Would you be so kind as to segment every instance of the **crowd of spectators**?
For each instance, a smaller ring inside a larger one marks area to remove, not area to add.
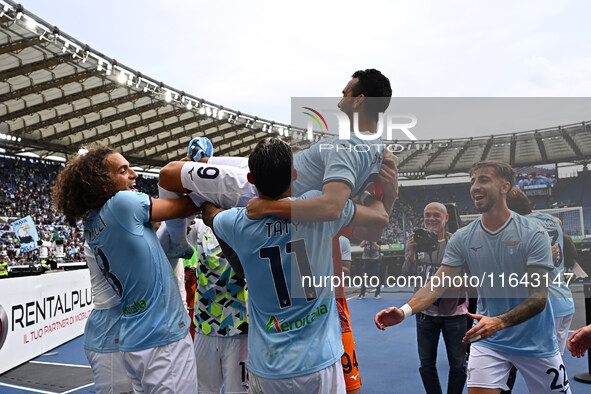
[[[83,231],[81,222],[76,228],[67,225],[63,216],[57,213],[52,205],[51,191],[58,173],[64,165],[58,162],[28,158],[0,157],[0,221],[0,256],[7,256],[9,266],[32,264],[41,264],[55,256],[57,249],[55,241],[61,242],[63,246],[63,257],[59,257],[65,262],[83,261]],[[21,251],[20,245],[11,223],[28,215],[32,217],[40,240],[52,243],[48,259],[41,258],[39,248],[26,252]],[[157,178],[140,176],[136,182],[137,188],[153,196],[157,196]]]
[[[62,240],[64,248],[64,261],[78,261],[83,259],[83,233],[81,224],[76,227],[67,226],[63,217],[56,212],[52,205],[51,190],[59,171],[63,167],[63,163],[37,159],[0,156],[0,221],[0,256],[8,256],[10,265],[25,262],[40,262],[39,249],[21,254],[19,242],[12,230],[11,222],[29,215],[33,218],[40,239],[47,241]],[[399,198],[393,208],[389,226],[385,230],[380,244],[404,244],[410,234],[417,228],[422,227],[422,209],[429,201],[456,202],[460,215],[476,213],[468,193],[469,184],[452,184],[433,187],[402,187]],[[152,196],[157,196],[157,176],[140,175],[136,181],[136,188]]]

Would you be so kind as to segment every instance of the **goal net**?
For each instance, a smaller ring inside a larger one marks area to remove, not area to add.
[[[584,233],[583,207],[567,207],[565,208],[557,208],[537,210],[533,212],[543,212],[557,217],[562,223],[563,231],[572,238],[574,242],[582,240]],[[481,215],[477,214],[471,214],[469,215],[461,215],[462,226],[465,226],[475,220]]]

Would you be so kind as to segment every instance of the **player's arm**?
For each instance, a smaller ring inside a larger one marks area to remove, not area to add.
[[[398,184],[398,171],[395,160],[390,158],[384,158],[379,173],[378,180],[382,186],[383,194],[382,202],[385,210],[389,215],[391,212],[399,191]]]
[[[202,211],[202,219],[205,225],[209,226],[213,231],[213,221],[216,215],[223,211],[225,211],[224,210],[209,202],[204,202],[201,207]]]
[[[324,183],[321,196],[304,200],[290,201],[279,201],[256,198],[251,199],[247,206],[247,216],[252,219],[257,219],[267,216],[274,216],[286,219],[292,219],[305,222],[310,221],[333,221],[339,218],[344,207],[351,194],[352,189],[347,183],[338,181]],[[397,166],[393,159],[384,159],[378,178],[382,184],[383,192],[382,212],[389,216],[398,193]],[[371,232],[372,228],[368,234],[359,234],[358,239],[379,239],[381,232],[377,235]]]
[[[564,268],[572,268],[576,262],[577,256],[577,252],[576,247],[574,243],[570,237],[566,233],[563,236],[563,241],[564,249],[563,248],[564,255]]]
[[[472,318],[478,320],[478,324],[468,331],[463,339],[463,343],[475,342],[488,338],[498,331],[524,322],[543,311],[546,306],[548,294],[548,288],[543,278],[547,275],[549,269],[545,267],[533,266],[528,266],[527,270],[528,284],[528,297],[523,301],[508,311],[498,316],[490,317],[479,315],[467,314]]]
[[[152,221],[161,221],[178,218],[184,218],[195,214],[200,210],[194,204],[190,198],[186,196],[176,199],[152,199],[151,218]]]
[[[335,181],[324,184],[322,191],[322,195],[308,199],[292,201],[280,201],[263,199],[256,197],[250,200],[247,206],[247,216],[252,219],[259,219],[266,216],[274,216],[285,219],[292,219],[303,222],[320,221],[333,221],[338,219],[351,193],[351,189],[349,185],[345,183]]]
[[[240,259],[234,250],[222,239],[216,234],[213,223],[216,215],[224,210],[209,202],[204,202],[201,207],[202,213],[202,219],[205,225],[211,228],[219,244],[224,256],[236,274],[244,279],[244,271]]]
[[[374,205],[374,208],[379,210],[381,214],[384,214],[386,220],[385,224],[375,222],[369,225],[363,226],[358,225],[353,228],[352,236],[357,239],[377,241],[382,237],[384,228],[389,224],[389,216],[398,194],[398,184],[396,163],[394,159],[384,158],[379,175],[377,179],[382,189],[381,205]],[[368,193],[365,193],[369,200],[376,197]],[[369,205],[365,200],[367,198],[362,198],[364,201],[363,205]]]
[[[389,225],[389,215],[385,209],[383,203],[372,196],[369,199],[364,200],[364,204],[355,204],[357,211],[354,219],[351,224],[353,226],[352,233],[352,238],[373,241],[377,241],[382,237],[384,228]]]
[[[353,233],[357,237],[356,229],[361,228],[368,230],[368,235],[370,235],[372,231],[377,235],[377,240],[375,237],[369,238],[363,238],[364,240],[373,241],[377,241],[382,235],[384,227],[389,224],[389,217],[383,206],[382,202],[378,200],[374,200],[367,206],[359,204],[355,204],[356,211],[350,225],[354,226]]]
[[[426,309],[442,296],[445,291],[453,282],[453,278],[461,274],[462,266],[450,266],[442,265],[429,282],[418,290],[408,303],[400,308],[392,307],[385,309],[375,315],[374,322],[378,329],[385,330],[386,327],[398,324],[407,317],[420,312]]]

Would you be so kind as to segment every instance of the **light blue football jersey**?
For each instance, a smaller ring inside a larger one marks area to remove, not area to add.
[[[86,322],[84,336],[84,348],[91,351],[99,353],[110,353],[119,351],[120,320],[122,315],[120,298],[106,280],[98,265],[95,257],[90,246],[85,241],[84,246],[84,252],[89,270],[93,299],[93,310]]]
[[[298,177],[293,183],[293,193],[297,196],[311,190],[321,190],[325,183],[333,181],[340,181],[349,185],[352,189],[351,196],[355,196],[369,187],[375,180],[379,173],[383,158],[383,141],[381,137],[375,140],[367,141],[362,140],[353,133],[350,140],[341,140],[336,137],[317,142],[308,149],[299,152],[293,156],[294,167],[298,172]]]
[[[551,281],[549,284],[549,290],[548,299],[552,306],[553,312],[555,317],[562,317],[570,315],[575,312],[575,307],[572,293],[566,284],[566,280],[564,276],[564,258],[563,251],[564,247],[563,232],[562,228],[557,218],[551,215],[545,213],[537,212],[525,216],[528,218],[534,220],[539,224],[546,229],[551,239],[551,245],[559,244],[559,255],[558,260],[554,262],[554,267],[550,274]]]
[[[337,362],[343,353],[340,326],[334,295],[329,282],[327,286],[316,286],[309,282],[302,282],[302,277],[330,278],[333,274],[332,251],[332,240],[342,226],[349,224],[355,213],[354,205],[349,199],[340,218],[333,222],[293,223],[287,220],[272,217],[256,220],[247,219],[245,208],[235,208],[219,213],[214,220],[214,232],[236,251],[242,263],[249,288],[248,303],[249,320],[248,359],[248,369],[257,376],[270,379],[280,379],[308,374],[321,370]],[[309,198],[321,195],[317,190],[306,194],[301,198]]]
[[[512,212],[507,222],[496,232],[492,233],[484,227],[480,217],[469,225],[457,231],[449,242],[441,265],[460,266],[467,262],[471,275],[479,278],[481,282],[477,288],[478,294],[478,313],[487,316],[497,316],[508,311],[528,297],[528,290],[525,283],[519,283],[526,273],[528,266],[540,266],[552,271],[553,267],[549,236],[546,231],[535,222]],[[533,357],[550,357],[558,354],[558,348],[551,305],[547,304],[543,311],[523,323],[505,329],[496,333],[491,337],[478,342],[479,345],[504,353]],[[516,278],[518,282],[510,281],[510,277]]]
[[[191,320],[182,303],[177,282],[169,262],[162,249],[150,221],[151,211],[151,198],[143,193],[128,191],[120,191],[110,199],[98,210],[91,212],[85,220],[85,238],[92,249],[99,267],[114,290],[121,298],[121,308],[122,312],[119,345],[120,351],[136,351],[165,345],[179,340],[185,337]]]
[[[101,310],[95,309],[91,312],[86,324],[84,334],[84,349],[99,353],[111,353],[119,351],[119,339],[121,323],[121,306],[119,305],[108,309]]]

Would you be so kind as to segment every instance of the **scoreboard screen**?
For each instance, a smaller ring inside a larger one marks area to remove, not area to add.
[[[556,164],[546,164],[542,165],[539,165],[516,168],[517,177],[516,182],[516,186],[523,190],[527,196],[531,197],[544,196],[548,196],[552,195],[552,189],[558,185],[558,173]]]

